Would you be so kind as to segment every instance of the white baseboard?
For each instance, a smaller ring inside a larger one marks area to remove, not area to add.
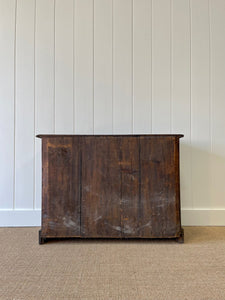
[[[181,217],[182,225],[185,226],[225,226],[225,209],[183,209],[181,213]]]
[[[41,224],[41,210],[0,210],[0,227],[27,227],[40,226]]]
[[[185,226],[225,226],[225,209],[182,209],[182,225]],[[26,227],[41,226],[41,210],[0,210],[0,227]]]

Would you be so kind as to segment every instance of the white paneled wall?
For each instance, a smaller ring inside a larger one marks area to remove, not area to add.
[[[187,225],[225,225],[225,31],[225,0],[18,0],[0,0],[0,138],[1,142],[0,163],[0,226],[40,225],[41,191],[41,143],[34,135],[42,133],[120,134],[157,133],[182,133],[186,136],[181,141],[181,184],[182,224]]]
[[[15,1],[1,1],[0,4],[0,138],[1,142],[0,163],[0,205],[1,209],[13,209],[14,205],[15,169],[15,139],[14,137],[15,127],[15,84],[15,22],[16,10]]]

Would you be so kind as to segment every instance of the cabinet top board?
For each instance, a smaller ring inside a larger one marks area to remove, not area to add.
[[[170,137],[181,138],[185,136],[182,134],[112,134],[114,135],[108,134],[99,135],[101,134],[91,134],[93,135],[88,134],[84,135],[86,134],[40,134],[35,136],[38,138],[46,138],[65,137],[73,137],[77,136],[86,137],[143,137],[150,137],[148,138],[154,137],[152,138],[159,137],[163,137],[168,138]]]

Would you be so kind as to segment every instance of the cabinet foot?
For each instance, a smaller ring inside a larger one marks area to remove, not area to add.
[[[184,243],[184,232],[183,227],[182,229],[181,227],[180,236],[176,238],[176,242],[180,243]]]
[[[39,243],[40,245],[46,243],[47,239],[42,237],[41,234],[41,230],[39,230]]]

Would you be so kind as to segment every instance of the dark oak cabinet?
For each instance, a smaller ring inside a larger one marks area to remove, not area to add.
[[[137,238],[175,238],[178,242],[183,242],[183,231],[181,226],[180,209],[179,155],[179,139],[184,135],[40,135],[36,136],[42,139],[42,222],[38,241],[42,243],[51,238]]]

